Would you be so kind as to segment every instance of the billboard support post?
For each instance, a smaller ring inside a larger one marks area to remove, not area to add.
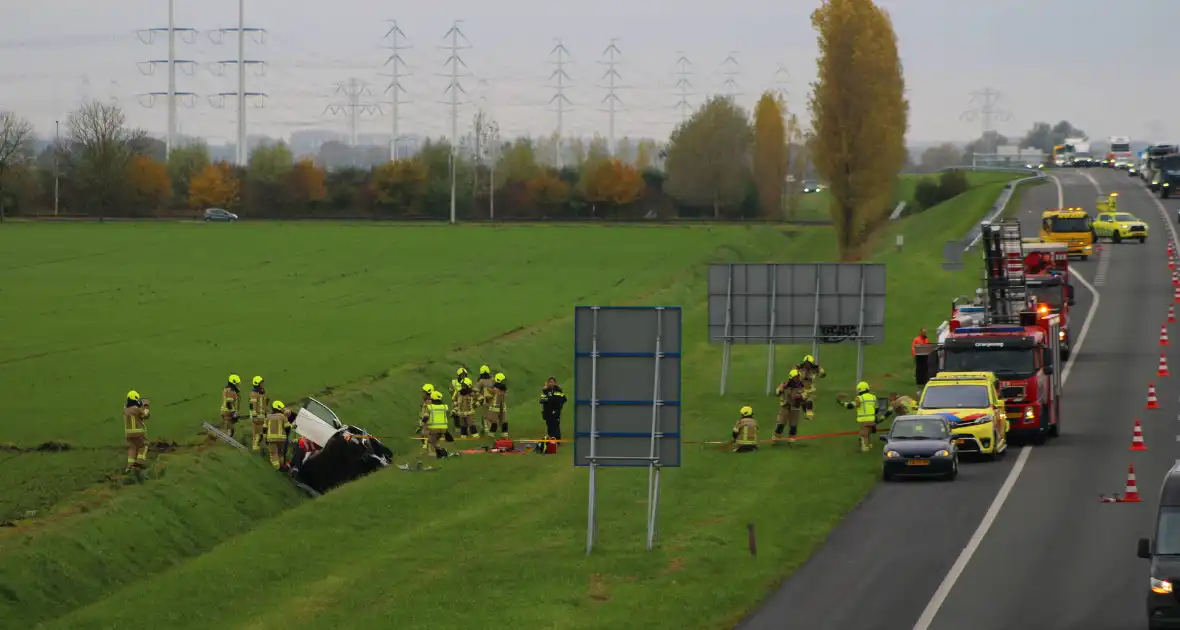
[[[614,307],[580,306],[575,308],[574,465],[590,468],[588,500],[586,554],[591,553],[598,538],[597,478],[600,467],[646,467],[648,471],[646,527],[646,548],[651,551],[659,540],[660,482],[663,468],[681,466],[680,420],[682,324],[681,307]]]
[[[734,263],[711,265],[709,271],[709,342],[723,344],[720,391],[723,396],[726,392],[732,363],[732,344],[768,344],[766,394],[772,392],[777,345],[811,343],[811,353],[818,361],[821,345],[851,341],[856,343],[858,383],[864,376],[865,346],[883,343],[885,330],[886,274],[885,265],[877,263]]]

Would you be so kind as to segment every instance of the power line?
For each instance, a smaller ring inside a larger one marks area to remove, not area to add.
[[[734,98],[740,95],[738,88],[736,77],[740,74],[740,65],[735,56],[737,51],[731,51],[722,63],[723,70],[725,91],[727,97]]]
[[[462,32],[459,25],[463,21],[456,19],[444,38],[450,37],[451,45],[442,47],[450,50],[450,54],[445,64],[450,66],[450,82],[445,91],[450,93],[451,123],[451,134],[449,167],[451,183],[450,210],[450,223],[456,223],[456,179],[455,158],[458,141],[458,118],[459,96],[460,92],[466,94],[459,80],[461,74],[465,76],[470,73],[460,73],[459,66],[467,67],[459,55],[459,51],[471,48],[470,42]],[[462,45],[458,42],[461,37],[468,44]]]
[[[617,95],[616,90],[620,87],[617,83],[621,78],[617,70],[621,53],[616,44],[619,38],[612,38],[608,46],[604,49],[603,54],[608,60],[598,62],[606,65],[607,69],[602,78],[607,80],[607,94],[602,101],[609,105],[606,110],[609,114],[609,133],[608,138],[610,155],[614,156],[616,148],[615,137],[615,125],[617,109],[621,102]]]
[[[679,100],[675,106],[680,110],[682,123],[687,121],[691,107],[688,99],[689,91],[692,87],[689,77],[691,73],[692,64],[682,51],[678,52],[679,57],[676,62],[678,78],[675,85],[679,92]]]
[[[237,132],[236,161],[239,166],[246,166],[248,157],[247,142],[247,122],[246,105],[248,97],[259,97],[265,100],[266,94],[261,92],[249,92],[246,88],[246,65],[254,65],[262,75],[265,70],[265,61],[245,59],[245,41],[247,33],[251,33],[256,43],[264,45],[266,30],[262,28],[246,28],[245,23],[245,0],[238,0],[238,28],[221,28],[210,33],[210,39],[216,44],[222,44],[226,33],[233,32],[237,33],[238,45],[238,58],[234,60],[224,60],[217,62],[218,74],[222,74],[225,66],[229,64],[237,64],[238,75],[237,90],[232,92],[222,92],[217,94],[217,101],[210,100],[214,107],[223,108],[226,96],[236,96],[238,109]]]
[[[357,125],[359,116],[366,114],[378,114],[382,113],[380,105],[375,103],[366,103],[361,101],[362,97],[373,96],[366,83],[354,77],[345,82],[338,83],[336,93],[347,97],[347,101],[329,104],[325,109],[325,113],[339,114],[343,113],[348,114],[350,147],[354,148],[358,145]]]
[[[192,92],[178,92],[176,84],[176,70],[178,65],[190,76],[195,75],[196,61],[188,59],[180,60],[176,58],[176,38],[178,33],[186,43],[195,44],[197,31],[191,28],[179,28],[175,26],[174,13],[174,0],[168,0],[168,26],[163,28],[154,28],[138,31],[139,40],[149,45],[154,43],[156,33],[167,33],[168,55],[167,59],[153,59],[139,64],[142,74],[153,75],[157,64],[166,64],[168,69],[168,81],[167,90],[146,93],[140,96],[148,99],[140,102],[146,107],[153,107],[157,96],[167,96],[166,157],[172,153],[177,127],[177,107],[178,97],[184,98],[186,107],[192,107],[196,94]]]
[[[412,74],[401,69],[406,65],[399,52],[413,47],[409,45],[400,45],[401,40],[407,38],[400,29],[396,20],[391,20],[391,27],[385,36],[391,41],[387,48],[391,53],[385,64],[391,66],[391,73],[384,75],[390,77],[390,82],[385,92],[390,94],[392,110],[392,135],[390,149],[391,160],[399,160],[398,149],[398,143],[400,139],[399,124],[399,104],[407,104],[411,101],[401,101],[401,94],[405,91],[400,82],[401,76],[408,76]]]
[[[788,94],[788,87],[790,80],[790,73],[784,66],[780,64],[777,69],[774,76],[774,83],[776,84],[778,94],[785,100]]]
[[[968,109],[961,114],[960,119],[969,122],[979,121],[981,125],[981,137],[985,144],[994,145],[998,140],[995,136],[996,122],[1009,122],[1014,118],[1010,112],[997,107],[997,103],[1002,96],[1002,93],[991,88],[985,88],[971,93],[972,101],[968,104],[977,106],[972,109]],[[995,146],[985,146],[983,153],[995,153]]]
[[[563,168],[563,142],[564,115],[566,111],[566,106],[571,104],[569,100],[565,95],[566,82],[571,80],[564,68],[570,54],[563,44],[562,39],[558,38],[555,46],[550,53],[550,57],[556,56],[556,61],[549,61],[557,66],[550,76],[550,80],[556,80],[556,85],[551,86],[556,89],[555,95],[551,98],[550,103],[556,102],[556,134],[557,138],[556,159],[558,169]]]

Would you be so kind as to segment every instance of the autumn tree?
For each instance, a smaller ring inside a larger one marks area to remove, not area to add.
[[[247,205],[252,208],[262,205],[271,210],[277,205],[290,200],[289,191],[285,187],[294,164],[294,157],[286,143],[281,141],[274,143],[263,143],[250,152],[246,172],[246,180],[248,184]]]
[[[189,183],[195,175],[205,169],[211,162],[208,147],[202,140],[185,146],[174,147],[168,156],[167,161],[168,174],[170,178],[174,192],[178,199],[187,200],[188,196]]]
[[[198,209],[210,207],[229,208],[237,204],[240,192],[240,183],[231,165],[225,162],[217,162],[208,165],[192,178],[189,185],[189,202],[191,207]]]
[[[287,177],[287,188],[290,192],[290,197],[294,202],[305,206],[309,204],[321,201],[326,198],[325,172],[315,164],[311,158],[304,158],[294,164]]]
[[[380,208],[394,214],[413,215],[419,210],[428,186],[428,169],[419,159],[412,158],[389,162],[375,167],[370,184],[375,204]]]
[[[0,221],[3,221],[5,214],[5,196],[4,185],[8,171],[13,170],[15,166],[27,160],[30,155],[30,142],[33,136],[33,127],[28,121],[12,112],[6,111],[0,111]]]
[[[571,191],[570,185],[559,177],[556,171],[549,169],[542,169],[528,184],[531,197],[543,210],[555,210],[568,203]]]
[[[754,115],[753,160],[753,177],[758,194],[760,210],[764,217],[778,219],[782,217],[782,205],[785,181],[788,167],[787,140],[784,118],[784,104],[781,97],[767,90],[761,97],[756,105]]]
[[[897,38],[889,15],[871,0],[823,0],[822,5],[812,13],[812,24],[818,35],[818,75],[809,104],[815,133],[811,141],[811,157],[820,176],[828,183],[831,196],[830,211],[836,225],[838,246],[842,260],[860,260],[874,232],[888,217],[894,181],[909,156],[903,140],[908,126],[908,103],[904,95],[904,79],[898,52]]]
[[[750,178],[750,153],[753,135],[746,112],[729,98],[717,96],[711,99],[699,108],[691,118],[676,128],[669,141],[665,168],[667,175],[663,190],[682,204],[699,207],[711,207],[715,218],[720,218],[723,209],[736,207],[745,199]]]
[[[592,164],[584,173],[580,186],[584,198],[595,206],[602,204],[616,208],[631,204],[641,197],[645,189],[645,182],[634,166],[617,159],[609,159]]]
[[[139,208],[150,211],[158,209],[169,201],[172,195],[172,186],[166,165],[146,155],[136,155],[131,158],[127,168],[127,174],[135,204]]]
[[[646,138],[639,141],[636,146],[635,166],[641,172],[655,167],[655,162],[659,149],[655,141]]]

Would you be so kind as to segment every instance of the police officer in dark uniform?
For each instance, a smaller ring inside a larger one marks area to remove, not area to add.
[[[567,398],[561,387],[557,383],[556,378],[551,376],[547,380],[539,400],[542,410],[542,416],[546,424],[546,434],[552,439],[561,440],[560,418],[563,406],[567,403]]]

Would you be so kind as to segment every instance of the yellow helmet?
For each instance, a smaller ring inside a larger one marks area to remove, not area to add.
[[[490,367],[486,365],[481,365],[480,370],[480,374],[490,374],[491,372]]]
[[[815,361],[814,357],[811,355],[806,355],[803,360],[804,363],[814,363]]]
[[[472,387],[473,383],[471,379],[467,377],[464,377],[461,382],[462,385],[468,387]]]
[[[428,394],[434,391],[434,386],[431,384],[424,384],[422,387],[422,391]]]
[[[431,392],[431,400],[437,402],[441,402],[443,399],[443,395],[441,391],[435,390]]]
[[[459,367],[456,372],[457,376],[462,377],[466,376],[468,374],[468,370],[464,367]]]
[[[857,384],[857,393],[865,393],[870,391],[870,387],[869,383],[863,381]]]
[[[281,411],[285,408],[285,404],[279,400],[275,400],[272,404],[272,409],[275,411]]]
[[[747,417],[752,417],[753,413],[752,407],[747,405],[740,408],[739,415],[744,418]]]
[[[142,399],[140,395],[136,390],[132,390],[127,393],[127,400],[138,402]]]
[[[263,377],[259,376],[255,376],[252,380],[252,385],[255,386],[259,386],[263,381]]]
[[[789,373],[789,378],[794,378],[799,376],[799,371],[796,369],[792,369]]]
[[[228,382],[233,385],[238,385],[241,383],[241,379],[239,375],[235,374],[230,374],[228,378]]]
[[[506,377],[504,373],[497,373],[494,377],[494,382],[497,383],[503,383],[506,379]]]

